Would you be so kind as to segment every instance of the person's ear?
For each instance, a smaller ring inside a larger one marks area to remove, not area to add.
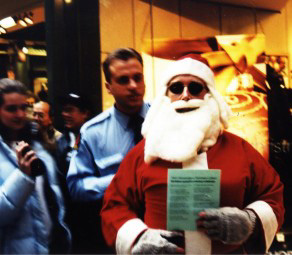
[[[112,94],[111,90],[111,86],[110,83],[106,82],[105,85],[106,88],[108,93],[111,94]]]

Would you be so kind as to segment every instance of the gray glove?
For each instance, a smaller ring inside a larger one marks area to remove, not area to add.
[[[198,230],[199,229],[203,230],[211,239],[220,240],[224,243],[229,244],[240,244],[247,240],[252,233],[254,229],[256,222],[256,216],[254,212],[250,210],[241,210],[235,207],[224,207],[217,209],[207,209],[199,214],[199,218],[197,221]]]
[[[142,234],[138,240],[134,245],[132,249],[132,255],[141,254],[182,254],[184,253],[184,249],[179,247],[166,239],[182,238],[183,234],[182,233],[163,230],[153,229],[149,228]]]

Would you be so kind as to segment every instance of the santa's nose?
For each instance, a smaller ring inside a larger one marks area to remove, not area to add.
[[[188,89],[188,88],[189,87],[185,86],[183,91],[181,95],[181,100],[185,100],[186,101],[190,100],[190,95]]]

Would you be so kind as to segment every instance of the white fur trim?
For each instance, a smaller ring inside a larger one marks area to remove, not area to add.
[[[204,152],[200,154],[198,154],[196,158],[192,158],[189,160],[182,163],[183,165],[183,169],[196,169],[203,170],[208,169],[207,154],[208,153]]]
[[[256,201],[246,207],[247,208],[252,209],[256,213],[260,220],[264,229],[266,248],[266,252],[267,252],[275,236],[278,226],[278,224],[276,216],[273,210],[269,204],[263,201]]]
[[[118,231],[116,241],[116,253],[119,254],[131,254],[131,249],[134,242],[141,232],[142,232],[148,228],[140,219],[136,218],[130,220],[123,224],[119,230]]]
[[[211,241],[204,233],[197,231],[185,231],[185,254],[211,254]],[[193,158],[187,162],[183,162],[183,169],[193,169],[208,170],[207,154],[208,153],[204,152],[200,154],[195,158]]]
[[[145,145],[145,153],[144,159],[146,163],[150,164],[158,158],[173,162],[183,162],[197,156],[198,151],[206,151],[215,144],[220,133],[221,127],[219,116],[220,111],[216,100],[208,94],[200,103],[201,105],[197,110],[184,113],[177,113],[174,108],[168,97],[164,96],[156,98],[147,115],[143,124],[142,132],[146,140]],[[192,100],[181,102],[180,106],[188,107],[194,103],[193,100],[198,104],[198,99],[192,99]]]
[[[216,91],[215,86],[214,72],[205,64],[197,60],[190,58],[184,58],[186,59],[179,60],[171,63],[170,65],[163,74],[162,83],[164,94],[166,93],[166,89],[168,84],[175,76],[180,75],[187,74],[195,76],[201,79],[206,82],[206,84],[209,89],[211,94],[215,99],[219,107],[220,111],[220,119],[226,129],[228,126],[228,119],[232,116],[232,112],[230,108],[225,101],[221,94]]]
[[[220,113],[220,120],[224,127],[227,128],[228,128],[228,121],[233,114],[232,111],[228,105],[225,101],[221,94],[218,93],[215,88],[211,87],[209,87],[210,92],[216,101],[219,107]]]
[[[166,86],[172,78],[173,78],[178,75],[188,74],[196,76],[205,81],[208,87],[214,87],[215,89],[215,84],[213,71],[205,64],[197,60],[190,58],[184,58],[186,59],[179,60],[171,63],[170,65],[164,73],[163,76],[162,81],[162,85]]]
[[[185,254],[205,254],[203,255],[211,254],[211,241],[204,233],[197,231],[185,231]]]
[[[165,102],[166,101],[170,102],[170,99],[163,94],[165,94],[164,90],[163,93],[161,90],[161,94],[156,97],[147,113],[147,114],[144,121],[142,125],[141,133],[145,139],[145,136],[146,138],[148,132],[151,127],[151,125],[155,119],[155,118],[157,114],[157,109],[159,109],[161,104],[162,106]]]

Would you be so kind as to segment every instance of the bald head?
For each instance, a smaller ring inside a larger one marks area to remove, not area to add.
[[[50,113],[50,105],[46,102],[45,102],[42,101],[38,102],[33,105],[33,118],[41,127],[45,128],[51,125],[52,123],[52,117]]]

